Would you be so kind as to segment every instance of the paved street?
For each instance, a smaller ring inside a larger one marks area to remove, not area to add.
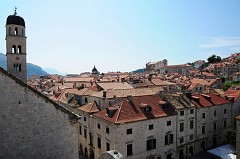
[[[203,152],[202,152],[189,158],[190,159],[212,159],[212,156],[208,153],[205,151]]]

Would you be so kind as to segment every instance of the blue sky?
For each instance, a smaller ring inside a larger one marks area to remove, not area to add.
[[[147,62],[167,59],[169,64],[181,64],[198,60],[206,60],[210,55],[215,54],[222,57],[226,57],[235,52],[240,52],[240,14],[239,10],[240,4],[239,0],[167,0],[73,0],[69,1],[53,0],[49,1],[37,0],[32,1],[26,0],[1,0],[0,5],[0,52],[5,53],[5,25],[7,16],[13,13],[14,4],[18,7],[18,14],[25,19],[27,39],[27,61],[38,65],[42,67],[47,67],[54,68],[64,73],[77,73],[89,71],[96,65],[97,69],[101,72],[116,71],[131,71],[139,68],[143,68]]]

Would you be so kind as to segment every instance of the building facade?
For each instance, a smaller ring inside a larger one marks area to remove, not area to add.
[[[7,71],[14,75],[15,76],[25,82],[27,82],[27,72],[26,53],[26,39],[25,22],[23,18],[17,15],[16,9],[13,15],[8,16],[6,23],[6,46],[7,66]]]

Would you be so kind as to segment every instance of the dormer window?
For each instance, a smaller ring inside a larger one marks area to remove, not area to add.
[[[106,115],[110,117],[114,116],[114,115],[118,108],[116,107],[110,107],[106,108]]]
[[[140,106],[140,107],[144,114],[145,113],[150,113],[152,110],[151,106],[150,106],[146,104],[141,103]]]
[[[167,105],[166,101],[159,101],[159,106],[163,109],[167,109]]]

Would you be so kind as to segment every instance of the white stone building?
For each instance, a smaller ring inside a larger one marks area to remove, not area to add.
[[[232,125],[231,120],[232,106],[231,102],[230,102],[224,98],[212,93],[207,93],[209,94],[195,94],[190,97],[191,100],[194,105],[196,105],[196,126],[195,151],[197,153],[207,149],[213,148],[226,143],[227,142],[226,135],[227,129],[231,127]]]
[[[195,145],[194,143],[196,136],[195,126],[196,120],[195,115],[196,109],[195,105],[190,102],[190,101],[184,94],[180,93],[173,93],[161,92],[160,95],[163,99],[169,102],[169,104],[175,108],[177,113],[176,124],[176,134],[177,140],[176,144],[177,154],[177,158],[181,159],[184,158],[191,156],[196,153],[194,150]]]
[[[82,145],[83,151],[85,154],[85,146],[87,149],[87,156],[93,155],[97,158],[106,151],[112,150],[117,150],[126,158],[132,159],[145,158],[165,158],[170,159],[176,157],[176,151],[175,147],[176,143],[176,113],[174,109],[170,107],[157,95],[151,95],[147,96],[128,96],[128,98],[123,98],[109,107],[91,115],[84,109],[80,107],[81,110],[86,112],[81,112],[82,117],[81,123],[86,122],[83,126],[87,134],[92,133],[92,144],[90,140],[86,142],[81,139],[84,138],[84,132],[80,137],[80,141]],[[83,120],[86,115],[86,121]],[[87,123],[88,119],[90,123]]]
[[[162,68],[168,65],[168,63],[166,59],[165,59],[161,61],[149,62],[146,64],[146,71],[150,72],[151,71],[159,71],[160,69],[161,68]]]

